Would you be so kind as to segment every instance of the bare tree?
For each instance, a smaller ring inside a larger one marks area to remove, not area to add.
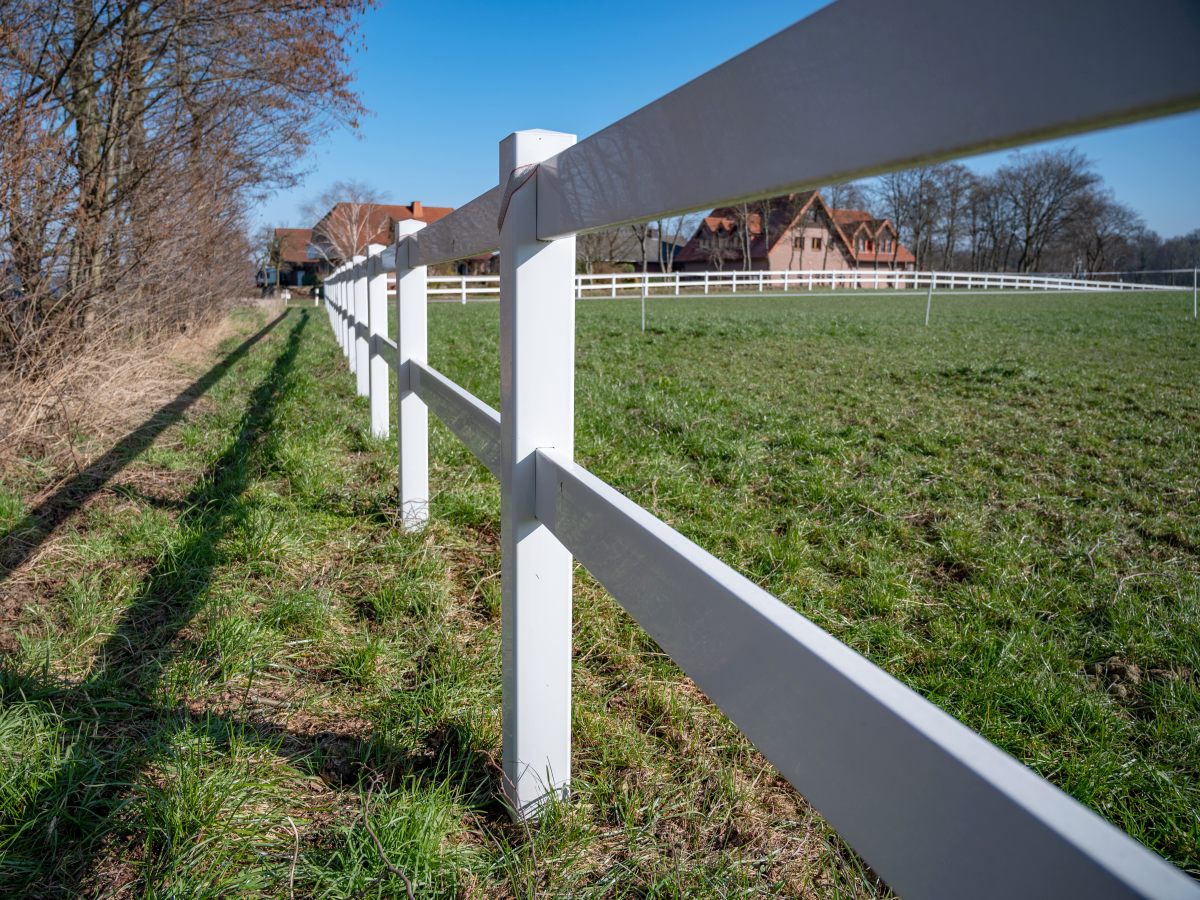
[[[308,220],[317,222],[313,227],[312,248],[334,266],[359,254],[383,224],[379,208],[385,201],[384,195],[373,187],[358,181],[340,179],[303,207],[302,213]]]
[[[756,206],[748,203],[742,203],[731,207],[734,231],[737,239],[743,270],[748,271],[752,269],[752,247],[754,236],[755,226],[759,218]]]
[[[999,169],[993,177],[998,191],[1011,208],[1015,221],[1018,256],[1016,264],[1017,271],[1037,271],[1049,242],[1059,234],[1098,181],[1089,160],[1075,148],[1061,150],[1011,154],[1009,163]]]
[[[683,243],[683,239],[696,227],[696,216],[679,215],[678,216],[664,217],[657,220],[657,234],[659,245],[660,262],[665,272],[672,272],[674,268],[674,261],[675,249]]]
[[[699,233],[699,248],[711,268],[722,271],[726,262],[730,260],[734,253],[736,242],[732,231],[724,226],[723,222],[718,221],[715,228],[702,227]]]
[[[29,371],[35,360],[66,342],[143,334],[154,328],[182,326],[204,312],[223,308],[233,283],[247,284],[251,259],[245,232],[246,210],[266,190],[293,183],[296,161],[324,123],[353,123],[361,108],[352,90],[347,55],[359,14],[372,0],[206,0],[204,4],[126,0],[0,0],[0,183],[0,262],[7,273],[5,310],[0,327],[0,367]]]
[[[648,223],[637,223],[629,226],[634,238],[637,242],[640,253],[641,266],[640,271],[644,275],[647,271],[648,244],[650,237],[650,227]]]
[[[976,178],[966,166],[956,163],[948,163],[934,167],[936,186],[938,196],[937,211],[939,215],[936,227],[941,245],[940,267],[945,270],[955,269],[955,256],[962,236],[964,219],[968,216],[968,199]]]
[[[862,209],[868,206],[868,193],[864,185],[857,182],[846,182],[828,185],[820,189],[820,193],[831,209]]]
[[[1112,266],[1123,267],[1133,262],[1135,239],[1145,229],[1142,221],[1131,209],[1116,202],[1110,192],[1093,189],[1077,200],[1073,214],[1064,227],[1063,244],[1064,267],[1076,272],[1091,274]]]
[[[873,190],[876,204],[893,223],[899,232],[901,242],[909,245],[915,257],[917,269],[927,268],[931,261],[933,236],[939,217],[938,167],[927,166],[886,174],[877,180]]]

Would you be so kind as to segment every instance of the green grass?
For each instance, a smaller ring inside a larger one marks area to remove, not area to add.
[[[199,403],[60,526],[44,555],[0,582],[9,619],[0,659],[0,887],[36,895],[404,897],[374,841],[424,896],[876,896],[884,887],[584,571],[576,576],[573,797],[530,827],[511,824],[497,795],[500,730],[498,495],[496,483],[440,423],[432,427],[432,525],[419,536],[398,529],[393,448],[366,435],[367,415],[319,311],[292,310],[268,337],[232,360]],[[921,328],[924,298],[651,299],[643,335],[636,301],[583,302],[578,307],[577,456],[593,471],[1094,809],[1194,874],[1200,874],[1200,393],[1200,333],[1181,294],[935,298],[932,327]],[[430,306],[432,363],[490,403],[498,404],[497,306]],[[33,496],[27,485],[0,484],[0,543],[19,535]]]

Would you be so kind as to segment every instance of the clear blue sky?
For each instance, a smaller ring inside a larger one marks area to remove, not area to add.
[[[497,142],[513,130],[544,127],[585,137],[822,7],[824,2],[732,5],[726,0],[692,0],[688,3],[576,2],[476,2],[385,3],[366,17],[362,36],[366,45],[354,62],[358,89],[371,112],[357,133],[335,130],[317,141],[304,164],[309,171],[298,188],[275,196],[258,211],[257,222],[306,227],[300,207],[338,179],[366,182],[397,204],[418,199],[429,205],[458,206],[497,183]],[[1200,227],[1200,112],[1057,141],[1077,146],[1090,157],[1119,200],[1134,208],[1154,230],[1168,237]],[[967,161],[983,172],[997,166],[1004,154],[994,154]]]

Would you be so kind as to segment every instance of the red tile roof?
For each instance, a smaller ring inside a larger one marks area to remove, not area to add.
[[[299,264],[309,261],[308,248],[312,235],[312,229],[304,228],[276,228],[274,232],[275,238],[279,240],[281,245],[280,258],[283,263]]]

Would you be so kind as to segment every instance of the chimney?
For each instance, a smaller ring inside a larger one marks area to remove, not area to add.
[[[410,209],[414,219],[423,219],[423,211],[422,202],[414,200],[410,205]]]

